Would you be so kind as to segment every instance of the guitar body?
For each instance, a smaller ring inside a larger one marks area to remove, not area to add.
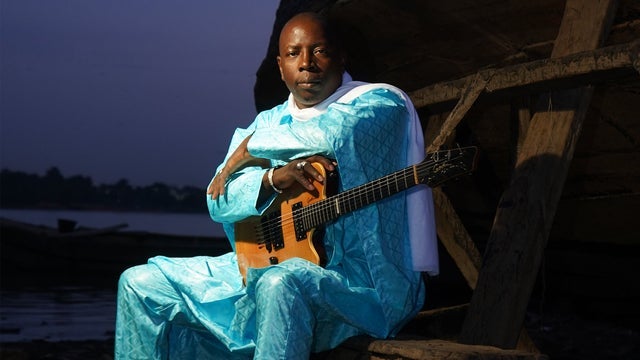
[[[253,216],[235,224],[235,243],[239,268],[244,280],[248,268],[261,268],[276,264],[295,257],[302,258],[319,265],[323,265],[326,261],[322,239],[323,228],[318,228],[307,230],[301,230],[297,225],[302,220],[296,219],[295,210],[306,207],[327,198],[337,189],[337,173],[327,173],[322,165],[318,163],[311,164],[322,174],[327,185],[313,181],[315,191],[310,191],[297,184],[277,196],[273,203],[262,216]]]

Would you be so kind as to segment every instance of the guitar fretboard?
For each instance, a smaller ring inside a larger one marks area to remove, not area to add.
[[[426,179],[429,171],[437,162],[433,160],[426,160],[419,164],[408,167],[363,185],[348,190],[303,208],[296,210],[293,215],[296,219],[301,220],[303,225],[306,230],[311,229],[328,222],[342,215],[356,210],[388,197],[423,182],[419,179]]]

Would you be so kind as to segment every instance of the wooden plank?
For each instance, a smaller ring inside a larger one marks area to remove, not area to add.
[[[397,340],[375,340],[368,337],[355,337],[349,339],[338,348],[321,356],[325,359],[340,360],[366,359],[377,360],[387,359],[408,360],[430,359],[438,360],[547,360],[548,356],[517,350],[505,350],[490,346],[472,345],[462,344],[450,341],[442,340],[407,339]]]
[[[592,93],[592,87],[560,91],[551,94],[549,111],[538,112],[533,117],[520,153],[510,185],[501,198],[483,260],[483,264],[459,340],[464,343],[490,345],[505,348],[512,348],[516,346],[528,303],[569,166]],[[553,56],[560,57],[579,51],[592,49],[600,45],[612,20],[616,4],[614,0],[587,1],[581,0],[568,0],[559,34],[554,47]]]
[[[613,46],[569,55],[558,58],[541,60],[501,68],[493,70],[484,70],[464,78],[432,85],[409,93],[414,105],[418,108],[446,102],[454,101],[460,98],[471,80],[477,78],[484,78],[488,80],[484,91],[491,92],[527,86],[549,81],[548,87],[554,87],[554,81],[580,78],[580,84],[584,85],[607,78],[605,73],[623,69],[640,69],[640,63],[638,59],[640,48],[640,41],[637,40],[626,44]]]

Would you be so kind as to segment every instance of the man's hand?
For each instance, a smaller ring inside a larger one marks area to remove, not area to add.
[[[245,167],[250,166],[257,166],[265,168],[269,167],[270,161],[266,159],[256,158],[252,158],[248,159],[245,159],[240,166],[238,161],[233,167],[228,160],[227,164],[220,170],[219,170],[210,184],[207,190],[207,195],[211,195],[213,200],[217,199],[220,195],[224,195],[226,182],[229,176],[235,172]]]
[[[329,171],[334,170],[336,164],[324,157],[318,155],[314,155],[305,159],[299,159],[291,161],[286,165],[274,171],[272,179],[275,187],[282,190],[287,189],[297,182],[305,188],[309,190],[314,190],[314,186],[312,184],[313,180],[323,182],[324,180],[323,176],[310,164],[316,162],[321,164]]]
[[[207,191],[207,195],[211,195],[212,200],[216,200],[219,196],[224,194],[226,181],[229,175],[223,168],[217,173],[212,181],[208,187]]]

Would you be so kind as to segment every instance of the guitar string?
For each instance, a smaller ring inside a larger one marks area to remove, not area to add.
[[[335,209],[335,198],[339,203],[350,204],[355,201],[356,209],[348,209],[340,213],[346,213],[362,207],[362,202],[366,205],[409,188],[416,184],[413,178],[413,172],[414,166],[410,166],[366,184],[364,184],[303,208],[296,209],[284,215],[277,216],[257,225],[262,231],[256,229],[256,239],[260,243],[269,242],[265,237],[277,230],[294,223],[299,218],[308,224],[321,224],[336,217],[332,213]],[[456,149],[432,154],[429,159],[415,165],[418,178],[424,178],[430,173],[429,168],[445,160],[452,161],[462,156],[462,152],[456,156],[452,157],[452,153],[463,149]],[[400,189],[397,181],[400,176],[405,187]],[[448,154],[442,160],[439,155],[445,152]],[[376,191],[381,194],[381,198],[376,200]],[[304,232],[315,226],[305,226]],[[395,186],[395,191],[391,190],[390,184]],[[386,186],[386,197],[383,192]],[[407,185],[407,179],[412,180]],[[361,204],[357,204],[359,199]]]
[[[303,208],[293,210],[285,215],[277,216],[257,225],[263,231],[257,230],[256,232],[258,243],[264,243],[268,241],[265,237],[277,230],[294,223],[296,218],[301,218],[303,222],[321,224],[335,217],[331,215],[331,210],[335,209],[335,202],[330,198],[337,198],[339,203],[348,204],[356,202],[355,210],[362,206],[363,201],[366,205],[371,204],[371,195],[375,201],[375,192],[380,192],[381,199],[385,197],[382,191],[386,186],[387,196],[389,196],[406,189],[416,184],[413,178],[413,166],[410,166],[376,180],[370,183],[361,185],[357,187]],[[439,162],[438,160],[429,159],[415,165],[419,179],[425,176],[430,172],[425,170]],[[398,184],[399,177],[405,188],[399,189]],[[391,192],[390,183],[395,187],[395,191]],[[352,209],[348,209],[345,213],[353,211]],[[360,206],[357,203],[360,199]],[[411,182],[407,183],[408,178]]]
[[[315,227],[308,224],[318,224],[323,223],[333,218],[333,213],[340,213],[339,209],[335,212],[335,200],[346,205],[354,202],[354,200],[362,200],[359,202],[369,202],[369,194],[376,192],[381,192],[384,186],[389,187],[390,178],[398,178],[399,173],[402,173],[402,179],[406,184],[407,172],[413,172],[412,167],[408,170],[404,169],[395,173],[388,175],[369,184],[365,184],[343,193],[339,194],[331,199],[324,199],[319,202],[315,203],[303,208],[294,210],[291,212],[271,219],[261,224],[263,231],[258,232],[266,236],[283,227],[288,226],[296,221],[302,221],[305,229]],[[397,179],[395,186],[397,191]],[[365,195],[367,199],[362,199]],[[349,212],[349,210],[342,212]]]
[[[381,195],[381,199],[407,189],[416,184],[413,178],[413,166],[411,166],[390,174],[370,183],[362,185],[337,195],[338,201],[347,204],[360,200],[361,205],[355,204],[357,209],[362,206],[362,202],[366,205],[370,204],[373,196],[373,200],[377,201],[374,193],[379,192]],[[267,221],[257,226],[264,231],[256,231],[256,239],[260,243],[265,243],[269,241],[265,237],[277,230],[279,231],[282,227],[290,225],[299,218],[306,224],[304,231],[314,227],[307,224],[321,224],[336,217],[331,213],[335,208],[335,202],[329,198],[303,208],[294,210],[286,215],[281,215]],[[428,168],[440,162],[439,158],[433,159],[432,158],[415,165],[419,179],[429,174]],[[397,179],[402,175],[400,179],[405,187],[399,189]],[[386,186],[387,195],[385,196],[382,192]],[[391,190],[390,184],[394,185],[395,191]],[[348,209],[342,213],[346,213],[354,210]],[[407,185],[407,179],[413,180]],[[452,160],[449,154],[448,160]]]
[[[338,195],[339,197],[338,201],[345,205],[344,210],[340,209],[336,214],[347,213],[378,200],[382,199],[416,185],[414,177],[414,171],[413,166],[411,166],[354,189],[356,191],[348,191]],[[313,218],[314,213],[320,213],[321,223],[326,217],[322,215],[329,213],[330,218],[336,217],[331,214],[336,207],[334,201],[326,202],[316,207],[307,207]],[[426,161],[415,166],[418,173],[418,177],[424,176],[424,170],[437,162]]]

